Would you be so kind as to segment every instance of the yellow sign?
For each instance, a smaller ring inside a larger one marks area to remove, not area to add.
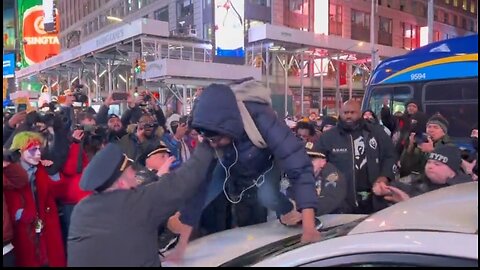
[[[3,99],[6,99],[7,95],[8,87],[8,80],[7,78],[3,78]]]

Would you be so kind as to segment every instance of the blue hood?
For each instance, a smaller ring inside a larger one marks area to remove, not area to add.
[[[233,92],[229,86],[220,84],[212,84],[205,89],[197,100],[193,110],[192,128],[197,129],[204,129],[231,136],[234,138],[238,139],[245,133],[239,109],[238,109],[235,96]]]

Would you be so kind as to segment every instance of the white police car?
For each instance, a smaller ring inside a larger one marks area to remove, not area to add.
[[[162,266],[373,266],[384,266],[388,267],[403,266],[461,266],[478,267],[478,182],[474,182],[453,186],[433,191],[397,204],[369,216],[361,215],[326,215],[321,217],[324,226],[321,230],[323,238],[321,242],[305,245],[300,243],[301,228],[287,228],[275,221],[257,225],[225,231],[207,236],[191,242],[181,263],[164,262]]]

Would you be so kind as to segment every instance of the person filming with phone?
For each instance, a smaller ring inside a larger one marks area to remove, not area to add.
[[[448,135],[449,122],[441,115],[438,113],[429,118],[426,127],[426,133],[411,133],[409,137],[409,143],[403,152],[400,159],[400,178],[409,175],[413,172],[416,172],[420,174],[424,174],[425,165],[427,162],[428,154],[434,151],[439,145],[453,145],[453,144]]]

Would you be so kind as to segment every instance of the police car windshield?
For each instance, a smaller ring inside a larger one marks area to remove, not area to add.
[[[241,267],[250,266],[269,258],[274,257],[279,255],[301,247],[307,245],[300,242],[301,234],[298,234],[267,245],[247,253],[221,265],[223,267]],[[334,238],[344,236],[348,234],[352,230],[361,222],[365,220],[368,216],[366,216],[351,222],[336,226],[323,229],[319,229],[322,235],[320,242]]]

